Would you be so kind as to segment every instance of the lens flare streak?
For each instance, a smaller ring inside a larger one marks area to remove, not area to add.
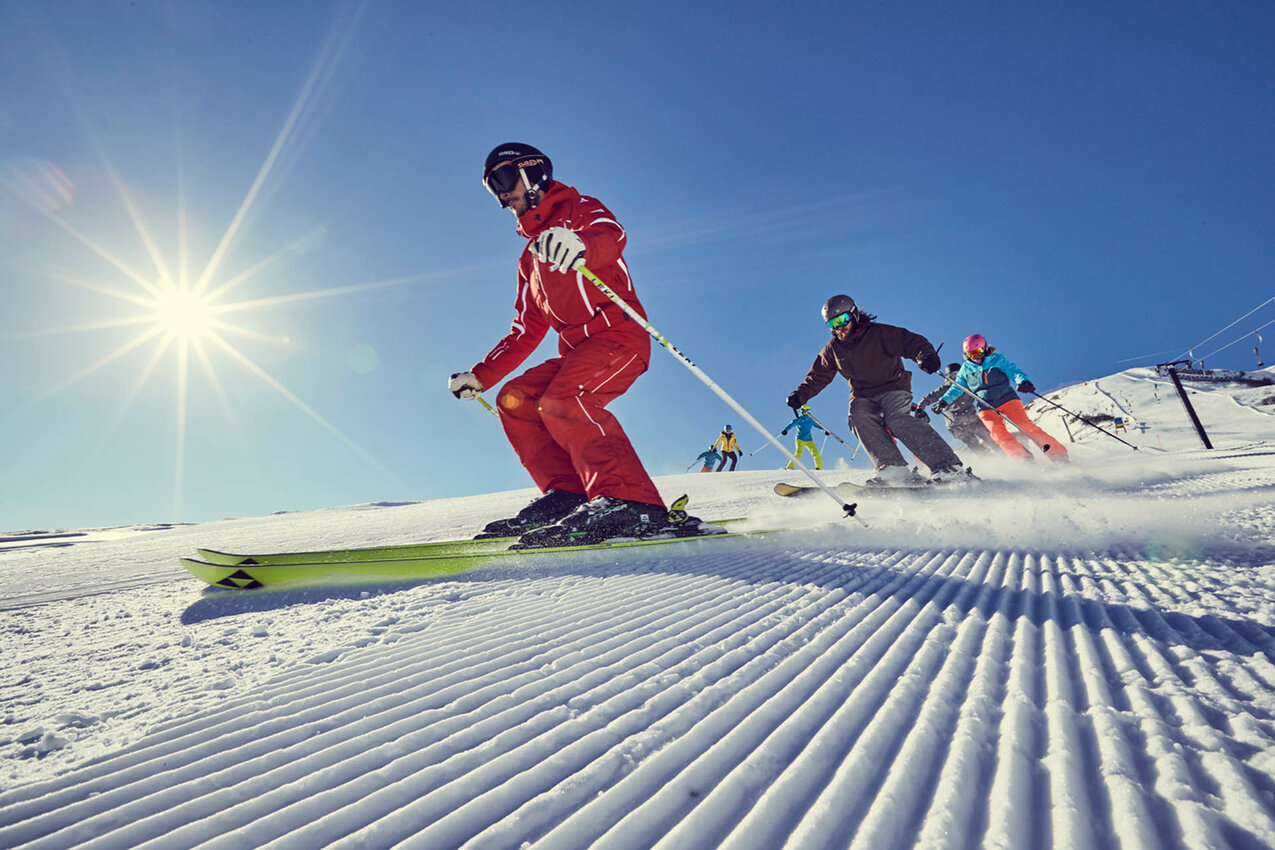
[[[375,468],[388,476],[394,477],[390,471],[361,447],[249,358],[215,333],[210,333],[207,338],[219,347],[233,359],[279,393],[323,428],[336,437]]]

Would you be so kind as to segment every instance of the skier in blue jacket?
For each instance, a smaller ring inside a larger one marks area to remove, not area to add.
[[[1069,458],[1067,449],[1030,419],[1017,392],[1035,392],[1034,384],[1023,370],[989,344],[982,334],[972,334],[963,341],[965,359],[947,391],[931,409],[938,414],[964,392],[963,387],[973,392],[982,404],[977,416],[987,427],[994,441],[1014,460],[1029,460],[1030,454],[1009,431],[1005,423],[1007,419],[1034,439],[1053,461],[1065,461]]]
[[[795,457],[800,459],[804,453],[808,448],[814,459],[816,470],[823,470],[821,453],[813,440],[813,429],[817,428],[827,434],[826,430],[814,421],[809,414],[811,409],[809,404],[802,404],[798,415],[780,432],[785,436],[795,425],[797,429]],[[790,469],[795,468],[795,464],[791,460],[785,468]]]
[[[710,446],[708,450],[697,456],[696,461],[701,461],[703,465],[700,471],[701,473],[714,472],[714,467],[722,458],[714,446]]]

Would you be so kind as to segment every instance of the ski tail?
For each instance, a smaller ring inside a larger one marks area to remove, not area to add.
[[[777,495],[786,497],[801,496],[822,492],[820,488],[807,485],[794,485],[780,482],[776,484],[773,489]],[[851,498],[869,489],[879,489],[877,488],[870,488],[851,482],[841,482],[832,488],[839,496]]]

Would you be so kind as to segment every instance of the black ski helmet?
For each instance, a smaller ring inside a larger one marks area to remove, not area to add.
[[[944,370],[945,373],[950,376],[955,374],[960,371],[961,365],[958,363],[948,363]]]
[[[533,207],[538,203],[539,194],[552,182],[552,162],[546,155],[534,147],[524,143],[510,142],[498,146],[490,152],[485,161],[482,180],[484,185],[501,203],[502,208],[508,205],[499,198],[500,192],[509,192],[520,179],[526,187]]]
[[[861,314],[855,302],[851,297],[843,294],[833,296],[826,301],[822,309],[822,315],[825,323],[844,313],[848,313],[853,322],[857,322]]]

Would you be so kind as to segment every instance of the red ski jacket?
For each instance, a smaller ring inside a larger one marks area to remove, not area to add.
[[[472,370],[485,389],[493,387],[515,369],[535,350],[550,328],[559,334],[559,354],[564,356],[586,339],[605,334],[638,353],[644,362],[649,362],[650,339],[646,331],[631,319],[598,288],[577,271],[554,272],[525,248],[519,258],[515,314],[510,330]],[[590,270],[645,319],[646,313],[637,298],[622,253],[627,238],[623,228],[603,203],[555,181],[537,206],[518,218],[518,233],[532,241],[550,227],[564,227],[576,232],[586,246],[585,262]]]

